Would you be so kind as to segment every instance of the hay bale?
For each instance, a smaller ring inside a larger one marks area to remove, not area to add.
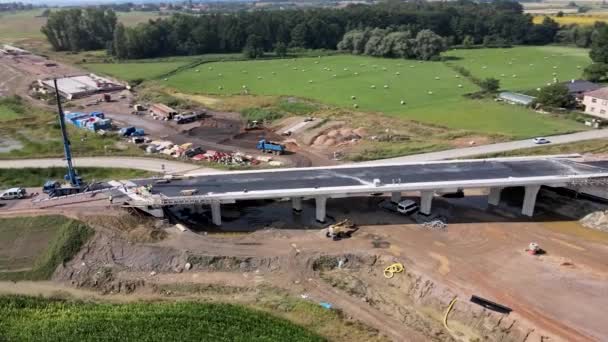
[[[198,69],[196,69],[195,72],[197,72],[197,73],[201,71]]]
[[[354,73],[355,77],[356,76],[360,74],[357,72]]]
[[[427,93],[428,95],[432,95],[434,93],[432,91],[428,91]]]
[[[219,91],[220,90],[223,90],[223,86],[218,86]]]
[[[403,100],[401,100],[400,103],[401,105],[405,105],[405,101]]]
[[[353,106],[354,108],[358,108],[358,104],[354,104]]]
[[[313,83],[313,80],[309,80],[308,83]]]
[[[375,85],[371,85],[370,89],[371,88],[374,89],[377,87]]]
[[[458,88],[462,88],[464,86],[462,84],[458,84]]]
[[[260,80],[263,78],[261,76],[257,76],[257,79]]]
[[[354,100],[356,99],[356,96],[353,95],[352,97],[351,95],[351,99]]]
[[[386,89],[387,89],[390,87],[387,85],[382,86]]]
[[[433,79],[437,80],[440,80],[440,77],[437,76]]]
[[[219,73],[218,76],[221,77],[224,75],[221,73]]]
[[[396,72],[395,75],[400,75],[400,72]]]

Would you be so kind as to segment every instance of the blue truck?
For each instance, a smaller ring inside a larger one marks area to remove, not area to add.
[[[257,143],[256,148],[261,151],[267,153],[272,153],[276,155],[284,154],[285,150],[285,146],[281,144],[274,142],[268,141],[264,139],[262,139]]]
[[[142,136],[146,135],[144,130],[140,128],[136,128],[132,126],[128,126],[123,128],[119,130],[119,135],[122,136],[126,137],[137,136]]]

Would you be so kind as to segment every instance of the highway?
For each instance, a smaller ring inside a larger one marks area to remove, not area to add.
[[[603,167],[579,163],[563,159],[538,159],[532,160],[516,159],[514,160],[484,160],[449,162],[435,162],[416,164],[390,165],[364,165],[317,168],[235,172],[220,174],[203,175],[187,179],[175,180],[165,184],[156,184],[151,180],[138,180],[134,182],[139,185],[153,184],[152,193],[161,194],[171,197],[180,196],[180,191],[186,189],[198,189],[198,195],[216,195],[230,193],[272,192],[281,191],[286,193],[290,190],[310,189],[345,188],[362,186],[368,189],[373,189],[375,179],[379,179],[383,185],[389,186],[394,184],[405,185],[454,182],[453,183],[489,180],[506,180],[517,184],[518,180],[531,179],[537,177],[552,177],[563,178],[567,176],[578,176],[604,174],[608,177],[608,169]]]

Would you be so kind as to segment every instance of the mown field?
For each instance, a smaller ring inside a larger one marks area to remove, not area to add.
[[[54,167],[52,168],[31,168],[9,169],[0,169],[0,189],[11,187],[40,187],[46,180],[53,179],[63,179],[66,172],[65,168]],[[80,168],[77,167],[78,174],[89,182],[110,180],[113,179],[130,179],[147,177],[153,175],[153,173],[142,170],[115,168],[105,168],[101,167],[97,168],[86,167]]]
[[[70,260],[79,250],[84,242],[93,234],[92,230],[82,223],[60,216],[40,216],[34,217],[0,218],[0,280],[42,280],[49,279],[52,274],[60,263]]]
[[[177,73],[162,84],[182,93],[209,94],[224,96],[247,93],[251,94],[302,97],[326,104],[368,112],[381,112],[394,116],[447,127],[489,134],[499,134],[516,138],[561,133],[584,129],[578,123],[568,120],[543,116],[521,107],[498,104],[490,100],[472,100],[465,98],[464,94],[479,91],[478,87],[454,71],[443,62],[424,62],[345,55],[311,58],[211,63]],[[479,49],[466,51],[462,59],[450,61],[455,64],[474,65],[469,59],[487,59],[488,64],[504,63],[507,70],[510,54]],[[544,69],[524,78],[527,82],[517,83],[504,79],[504,87],[532,85],[534,88],[546,84]],[[558,52],[534,47],[512,49],[523,60],[527,55],[553,54],[557,56]],[[560,55],[560,65],[570,63],[573,58]],[[474,76],[485,77],[484,73],[472,69]],[[569,77],[575,77],[574,72],[563,72]],[[449,53],[454,56],[464,53],[456,51]],[[577,54],[582,52],[574,49]]]
[[[80,64],[85,68],[94,72],[111,76],[124,80],[130,81],[135,80],[149,80],[154,79],[185,66],[212,61],[221,61],[226,60],[243,59],[242,54],[207,54],[196,56],[186,56],[150,59],[144,60],[134,60],[126,62],[116,63],[86,63]],[[102,59],[107,57],[104,52],[96,59]]]
[[[212,303],[195,303],[189,302],[112,304],[68,301],[20,296],[2,296],[0,300],[0,307],[3,313],[0,323],[0,336],[9,341],[100,341],[109,340],[132,341],[312,341],[325,341],[325,339],[295,324],[267,313],[235,305]]]
[[[36,10],[9,12],[11,13],[0,13],[0,42],[11,42],[26,39],[38,38],[43,39],[44,37],[40,30],[41,26],[45,24],[47,19],[39,16],[43,11],[37,8]],[[146,22],[147,20],[157,18],[158,12],[131,12],[127,13],[121,12],[117,13],[119,21],[128,26],[132,26],[142,22]]]
[[[515,91],[535,89],[544,86],[555,78],[562,82],[580,78],[583,70],[591,62],[586,49],[556,46],[538,46],[534,47],[518,47],[502,49],[488,49],[452,50],[445,54],[456,59],[450,63],[467,68],[475,76],[479,78],[493,77],[499,79],[502,88]]]

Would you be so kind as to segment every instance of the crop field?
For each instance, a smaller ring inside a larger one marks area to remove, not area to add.
[[[580,78],[583,69],[592,62],[588,56],[588,50],[577,48],[553,46],[537,46],[533,47],[518,47],[503,49],[486,49],[454,50],[450,51],[445,55],[458,58],[450,63],[467,68],[475,76],[479,78],[493,77],[500,80],[501,88],[515,91],[535,89],[544,86],[555,78],[559,81],[565,81]]]
[[[580,125],[572,121],[555,118],[548,118],[521,107],[498,104],[489,100],[472,100],[465,98],[464,94],[479,91],[478,87],[454,71],[443,62],[426,62],[345,55],[311,58],[210,63],[177,73],[162,84],[183,93],[212,94],[223,96],[241,94],[296,96],[335,106],[366,112],[382,112],[390,115],[451,128],[516,137],[527,137],[535,135],[546,135],[583,129]],[[500,63],[498,56],[504,58],[507,67],[507,54],[483,50],[466,51],[492,61],[492,53],[497,54],[493,63]],[[530,83],[534,83],[534,87],[541,86],[546,82],[540,70],[530,78]],[[513,53],[533,55],[540,52],[535,48],[515,48]],[[451,63],[464,63],[467,57]]]
[[[56,341],[90,341],[94,340],[149,341],[313,341],[324,341],[325,339],[295,324],[267,313],[235,305],[212,303],[177,302],[169,303],[148,303],[112,304],[68,301],[20,296],[2,296],[0,300],[0,307],[3,313],[0,326],[0,336],[9,341],[31,341],[35,340]],[[39,335],[42,330],[44,335]]]
[[[92,233],[91,229],[79,222],[59,216],[40,216],[36,217],[0,218],[0,280],[41,280],[48,279],[59,264],[72,258]]]
[[[596,22],[608,22],[608,12],[604,12],[602,13],[573,14],[567,14],[561,17],[554,15],[550,15],[549,17],[557,22],[561,25],[579,24],[580,25],[592,25]],[[536,15],[533,19],[533,23],[540,24],[544,19],[545,15]]]
[[[18,41],[23,39],[38,38],[43,39],[44,36],[39,29],[45,24],[47,19],[39,16],[43,10],[37,9],[26,11],[19,11],[8,13],[0,13],[0,41]],[[132,26],[142,22],[146,22],[147,20],[157,18],[158,12],[127,12],[129,13],[117,12],[118,20],[128,26]]]

